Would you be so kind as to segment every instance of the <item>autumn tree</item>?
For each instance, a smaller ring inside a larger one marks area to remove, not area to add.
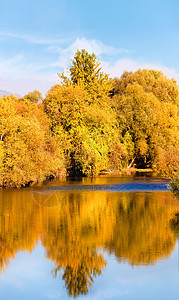
[[[106,74],[102,74],[100,65],[94,54],[90,55],[84,50],[77,52],[72,62],[72,66],[69,70],[69,78],[65,77],[64,74],[61,75],[62,83],[53,87],[49,92],[43,102],[45,111],[50,120],[52,134],[58,136],[72,171],[77,174],[94,175],[98,174],[101,169],[116,168],[121,168],[122,162],[125,156],[122,146],[119,140],[116,117],[111,105],[111,101],[109,97],[109,92],[111,89],[111,81]],[[111,154],[116,153],[115,157]]]
[[[145,92],[149,93],[153,93],[157,98],[159,100],[163,103],[172,103],[176,105],[178,104],[178,85],[177,85],[175,80],[173,79],[168,79],[161,71],[144,69],[143,70],[139,69],[139,70],[133,73],[134,72],[124,72],[121,77],[120,79],[116,78],[113,81],[113,90],[111,91],[112,95],[121,95],[126,92],[125,91],[129,83],[133,85],[135,83],[139,84],[143,88]]]
[[[103,73],[101,70],[102,68],[100,63],[97,59],[95,54],[94,53],[90,54],[84,49],[83,48],[80,52],[78,49],[74,56],[74,59],[72,59],[72,66],[69,68],[68,73],[68,77],[63,74],[65,73],[59,74],[58,74],[61,80],[64,85],[70,85],[70,84],[83,86],[89,93],[94,93],[98,95],[98,97],[106,95],[107,97],[112,87],[112,83],[111,80],[108,75]]]
[[[62,157],[60,151],[57,146],[55,139],[50,137],[49,122],[43,110],[41,105],[38,105],[33,101],[26,99],[18,99],[12,96],[5,96],[0,99],[0,165],[1,169],[0,176],[0,185],[5,186],[19,186],[24,185],[32,181],[44,180],[45,178],[58,175],[63,163]]]
[[[118,119],[119,128],[123,138],[124,144],[126,144],[126,136],[129,142],[127,142],[129,163],[135,160],[135,163],[139,166],[151,166],[156,170],[164,174],[171,174],[173,171],[172,163],[169,157],[175,157],[177,162],[178,133],[177,122],[178,87],[176,82],[165,77],[161,72],[153,70],[139,70],[136,72],[125,72],[120,79],[115,78],[113,82],[112,99],[116,108]],[[173,154],[168,156],[164,154],[165,151]]]
[[[38,103],[42,102],[43,99],[42,94],[37,90],[32,91],[34,92],[30,92],[22,98],[21,99],[21,100],[26,101],[26,100],[34,103]]]

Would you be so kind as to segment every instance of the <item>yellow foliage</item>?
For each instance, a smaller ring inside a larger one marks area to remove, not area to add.
[[[47,177],[57,175],[62,165],[62,161],[57,146],[52,150],[52,144],[54,144],[53,138],[50,138],[49,131],[49,124],[46,116],[41,107],[40,107],[35,103],[28,101],[25,102],[12,96],[0,98],[0,128],[1,146],[0,150],[1,160],[1,165],[0,182],[2,186],[19,186],[24,185],[32,181],[42,180]]]
[[[53,87],[44,100],[44,108],[51,123],[52,134],[57,137],[66,157],[67,167],[71,169],[73,173],[89,175],[97,175],[101,169],[105,169],[111,167],[110,160],[110,153],[115,150],[116,146],[120,145],[116,118],[114,112],[111,107],[108,96],[104,96],[99,99],[95,93],[90,94],[83,86],[75,84],[77,85],[57,85]],[[121,161],[121,156],[117,154],[116,159],[117,161]],[[117,166],[121,167],[120,162]]]
[[[34,91],[18,99],[12,95],[0,98],[0,186],[19,186],[27,184],[32,181],[41,181],[46,178],[59,176],[65,168],[69,174],[93,176],[99,174],[100,170],[120,170],[134,163],[139,167],[153,167],[162,174],[171,174],[174,163],[167,156],[168,148],[172,154],[178,146],[178,87],[175,81],[167,79],[160,71],[152,70],[139,70],[135,72],[126,72],[118,79],[111,80],[108,75],[101,72],[101,66],[94,53],[90,55],[85,49],[77,51],[72,61],[72,65],[69,71],[69,77],[65,77],[64,74],[59,75],[61,79],[61,84],[53,86],[43,100],[39,91]],[[177,152],[173,156],[177,160]]]
[[[159,161],[161,157],[158,156],[158,147],[164,150],[167,148],[173,148],[172,152],[178,145],[178,119],[177,115],[178,111],[178,87],[175,81],[167,79],[160,71],[150,70],[139,70],[134,73],[132,72],[125,72],[120,79],[114,79],[113,84],[113,89],[111,93],[113,97],[113,102],[116,108],[119,126],[120,131],[124,139],[124,144],[126,133],[132,138],[132,147],[134,144],[133,158],[128,151],[128,159],[133,160],[135,159],[136,166],[157,166],[156,170],[160,172],[160,163],[155,164],[154,161]],[[128,149],[132,149],[131,148],[128,143]],[[167,164],[164,165],[167,171]]]

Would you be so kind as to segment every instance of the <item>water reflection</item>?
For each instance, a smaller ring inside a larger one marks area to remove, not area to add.
[[[39,239],[46,251],[46,257],[54,263],[53,275],[62,277],[69,294],[75,296],[82,294],[86,294],[91,287],[95,277],[101,274],[107,263],[102,252],[106,250],[110,253],[115,254],[119,262],[126,261],[132,265],[150,265],[155,264],[158,260],[167,258],[171,253],[175,246],[177,234],[174,218],[176,218],[179,207],[178,201],[173,198],[170,192],[125,192],[115,193],[103,191],[83,191],[77,190],[48,192],[48,194],[38,190],[25,189],[23,190],[0,191],[0,270],[4,273],[9,265],[10,258],[15,259],[15,255],[19,250],[33,251]]]
[[[52,256],[51,253],[47,256],[54,260],[56,265],[55,269],[53,271],[55,277],[57,274],[63,268],[63,273],[62,278],[65,282],[65,285],[68,291],[70,296],[75,296],[82,294],[86,294],[91,286],[96,276],[101,274],[103,267],[107,264],[102,255],[103,254],[98,254],[95,249],[92,249],[85,247],[84,243],[78,240],[74,241],[73,245],[70,245],[70,256],[68,252],[66,259],[64,261],[63,257],[60,257],[61,252],[60,250],[56,258],[56,255]]]

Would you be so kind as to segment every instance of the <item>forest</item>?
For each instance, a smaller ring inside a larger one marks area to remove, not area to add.
[[[44,99],[39,91],[30,92],[20,99],[13,95],[0,97],[0,187],[21,187],[33,182],[43,182],[44,180],[68,175],[83,176],[97,176],[102,169],[111,172],[119,172],[124,169],[132,167],[141,168],[150,168],[160,175],[168,178],[175,176],[179,167],[178,138],[178,102],[179,92],[177,82],[173,79],[169,79],[161,72],[157,70],[140,69],[135,72],[124,72],[121,77],[112,79],[109,75],[103,73],[101,65],[94,53],[90,54],[85,50],[77,51],[69,67],[67,76],[63,73],[59,74],[59,84],[54,85],[47,93]]]

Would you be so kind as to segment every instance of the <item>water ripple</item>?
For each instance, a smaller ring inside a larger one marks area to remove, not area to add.
[[[52,186],[46,189],[48,190],[55,191],[53,190],[64,191],[76,190],[85,191],[101,191],[120,192],[140,191],[168,191],[168,182],[145,182],[136,181],[132,182],[126,182],[115,184],[111,184],[91,185],[72,185],[56,186]]]

